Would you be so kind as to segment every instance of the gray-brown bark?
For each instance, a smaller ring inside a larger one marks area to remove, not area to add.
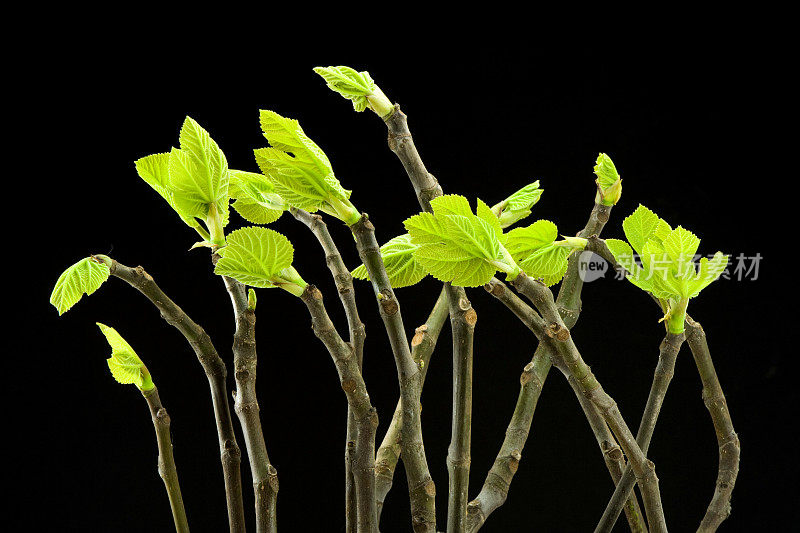
[[[352,469],[356,491],[357,531],[365,533],[377,532],[377,518],[375,494],[375,435],[378,423],[377,413],[370,400],[353,348],[340,337],[324,308],[322,293],[312,285],[308,285],[301,296],[301,300],[306,304],[312,319],[312,328],[315,334],[325,345],[333,360],[339,375],[340,383],[356,421],[358,433],[354,446]]]
[[[168,297],[142,267],[131,268],[121,264],[115,260],[109,259],[110,274],[126,282],[147,297],[156,307],[165,321],[180,331],[192,347],[207,376],[211,392],[219,442],[229,520],[230,531],[237,533],[244,532],[245,528],[240,466],[241,460],[241,452],[236,440],[228,400],[226,383],[227,369],[224,362],[219,356],[209,336],[200,326],[190,319],[183,310]]]
[[[189,533],[189,527],[179,483],[176,465],[174,460],[173,447],[170,434],[170,417],[166,410],[161,403],[157,388],[153,387],[152,389],[141,392],[147,402],[156,434],[158,451],[158,472],[165,485],[177,533]]]
[[[654,532],[667,531],[654,464],[645,456],[619,411],[616,403],[604,390],[578,351],[556,307],[551,291],[541,283],[533,280],[523,273],[511,283],[537,307],[548,324],[548,333],[554,340],[553,344],[557,352],[552,362],[568,377],[572,376],[582,392],[592,401],[618,439],[619,443],[629,460],[641,489],[650,530]]]
[[[700,324],[687,315],[685,323],[687,342],[691,350],[703,384],[703,401],[711,416],[715,431],[719,450],[719,459],[718,474],[713,497],[698,529],[699,533],[710,533],[716,531],[719,526],[731,513],[731,496],[738,475],[740,455],[740,442],[733,426],[727,403],[712,361],[705,333]]]
[[[234,371],[236,386],[234,393],[234,409],[242,426],[252,475],[255,500],[256,526],[259,533],[273,533],[277,532],[276,503],[279,486],[277,471],[271,463],[268,455],[260,417],[260,410],[256,394],[257,357],[255,333],[255,311],[249,308],[246,287],[234,279],[223,275],[223,280],[231,299],[234,311],[236,327],[233,341]]]
[[[465,531],[467,514],[470,461],[472,408],[473,350],[474,332],[477,319],[477,315],[470,302],[457,287],[446,284],[449,302],[449,311],[453,336],[453,373],[451,442],[448,449],[447,462],[449,477],[447,533],[457,533]]]
[[[401,455],[402,407],[402,401],[398,400],[393,417],[376,455],[376,494],[379,518],[385,498],[391,488],[395,469]],[[429,367],[430,361],[442,327],[449,314],[448,298],[445,288],[443,288],[425,324],[417,328],[411,343],[412,358],[419,367],[423,385]]]
[[[355,299],[355,294],[352,275],[345,265],[335,243],[332,238],[322,217],[318,215],[313,215],[301,209],[290,208],[291,214],[310,229],[317,239],[325,254],[326,263],[333,277],[339,297],[345,311],[350,335],[350,342],[357,357],[359,369],[363,367],[363,351],[366,334],[364,325],[360,319]],[[349,533],[356,530],[356,502],[355,485],[352,472],[352,455],[356,445],[357,431],[357,426],[355,417],[350,406],[348,406],[346,443],[345,450],[345,503],[346,531]]]
[[[663,402],[669,385],[672,379],[678,352],[685,339],[684,334],[677,334],[667,333],[660,346],[658,363],[656,367],[651,388],[642,418],[637,433],[636,440],[643,453],[647,454],[648,449]],[[613,494],[596,529],[596,533],[603,532],[610,532],[623,508],[624,503],[633,491],[635,480],[630,464],[625,470],[622,477]]]
[[[389,338],[397,369],[403,412],[403,422],[401,432],[402,452],[409,488],[413,529],[418,532],[435,532],[435,485],[430,475],[422,437],[420,412],[421,378],[421,371],[412,358],[404,327],[399,303],[389,281],[375,236],[374,227],[370,221],[367,214],[363,213],[361,219],[350,227],[355,237],[359,255],[366,268],[378,302],[379,311]]]

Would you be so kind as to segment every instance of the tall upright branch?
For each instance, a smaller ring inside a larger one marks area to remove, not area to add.
[[[660,346],[658,363],[656,367],[653,380],[648,398],[637,433],[636,440],[643,453],[647,453],[659,414],[669,385],[672,379],[678,352],[685,339],[684,333],[676,334],[667,332]],[[633,491],[635,480],[631,466],[628,465],[607,506],[595,531],[597,533],[611,531],[623,507],[624,503]]]
[[[241,452],[236,440],[228,401],[226,383],[227,369],[224,362],[219,356],[210,338],[203,328],[190,319],[183,310],[168,297],[142,267],[130,268],[110,258],[107,263],[112,275],[121,279],[145,295],[156,307],[165,321],[180,331],[192,347],[208,378],[216,422],[226,495],[230,531],[236,533],[245,532],[245,527],[240,467],[241,459]]]
[[[399,105],[395,105],[393,112],[384,118],[388,131],[388,146],[401,162],[411,182],[421,208],[427,212],[432,212],[430,201],[443,194],[442,189],[435,177],[427,170],[417,150],[407,122],[407,117],[401,110]],[[458,517],[458,523],[465,525],[466,521],[466,504],[460,500],[454,501],[448,501],[448,524],[452,523],[450,516]],[[457,383],[462,387],[469,386],[469,395],[471,399],[471,378],[468,384],[456,377],[463,374],[462,370],[454,367],[454,414],[456,409],[455,402],[461,403],[467,395],[459,393],[456,397],[455,389]],[[453,301],[469,301],[463,288],[459,287],[453,287],[454,294],[450,295],[451,307]],[[456,480],[451,472],[450,481],[451,495],[455,481],[457,485],[468,484],[468,468],[467,475]],[[454,363],[464,359],[454,353]],[[453,515],[450,510],[456,504],[459,509],[453,509]],[[464,411],[464,406],[458,406],[459,411]],[[471,354],[472,347],[467,348]],[[463,428],[458,431],[467,430],[469,428]],[[468,340],[472,345],[471,336]],[[467,345],[459,345],[459,350],[463,346]]]
[[[341,338],[329,317],[323,303],[322,294],[315,286],[308,284],[301,296],[310,313],[314,333],[326,347],[334,362],[338,372],[341,386],[354,415],[357,426],[357,436],[354,446],[352,469],[356,491],[357,529],[358,533],[373,533],[378,531],[375,492],[375,435],[378,423],[377,413],[371,402],[352,347]]]
[[[413,529],[418,532],[435,532],[435,485],[430,475],[424,448],[421,428],[420,407],[420,400],[422,380],[420,368],[412,358],[404,327],[399,303],[390,284],[375,236],[374,226],[370,223],[367,213],[363,213],[361,219],[350,227],[356,239],[359,255],[367,271],[379,304],[379,310],[387,332],[397,368],[401,399],[403,407],[403,423],[401,432],[402,452],[409,488]]]
[[[332,275],[342,304],[346,315],[350,336],[350,343],[353,347],[360,370],[363,366],[363,351],[366,334],[364,325],[360,319],[355,299],[352,275],[345,265],[335,243],[332,238],[322,217],[318,215],[313,215],[303,210],[292,207],[290,211],[293,216],[309,228],[318,240],[325,254],[326,263]],[[346,531],[350,533],[356,529],[356,502],[355,485],[352,470],[353,453],[355,446],[357,434],[357,424],[352,408],[348,405],[346,442],[345,451],[345,501]]]
[[[398,402],[392,419],[376,455],[376,494],[378,514],[379,519],[385,498],[391,488],[396,466],[401,456],[402,404],[402,398]],[[421,374],[421,387],[424,382],[438,337],[445,321],[449,315],[449,309],[447,292],[444,286],[425,323],[416,329],[411,342],[412,358],[419,367]]]
[[[606,393],[577,349],[562,318],[558,311],[551,291],[543,284],[530,278],[522,273],[511,283],[537,307],[548,324],[548,335],[553,338],[557,354],[553,361],[566,376],[573,377],[583,394],[591,400],[616,436],[625,454],[629,459],[638,482],[641,488],[646,512],[651,531],[658,532],[667,531],[654,464],[644,454],[624,420],[614,400]]]
[[[448,451],[447,462],[449,478],[447,533],[465,532],[469,482],[472,408],[473,350],[474,332],[477,316],[470,302],[459,288],[446,284],[453,337],[453,373],[451,441]]]
[[[166,410],[161,403],[157,388],[155,386],[151,389],[141,391],[148,405],[156,434],[158,451],[158,472],[165,485],[169,500],[175,527],[177,533],[189,533],[189,528],[180,487],[173,452],[173,448],[170,433],[170,417]]]
[[[249,307],[246,287],[234,279],[223,275],[223,280],[232,302],[236,326],[233,343],[234,371],[236,386],[234,393],[234,409],[242,426],[251,470],[255,498],[256,524],[258,533],[273,533],[277,532],[276,503],[279,486],[277,471],[270,461],[268,455],[260,417],[260,410],[256,393],[257,354],[255,332],[255,310]]]

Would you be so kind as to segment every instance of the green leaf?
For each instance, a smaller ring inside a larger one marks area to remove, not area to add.
[[[96,291],[108,278],[110,274],[110,268],[104,263],[89,257],[83,259],[66,269],[58,279],[50,297],[50,303],[55,306],[61,316],[81,299],[83,294],[90,295]]]
[[[652,292],[652,285],[648,275],[649,272],[641,267],[636,261],[634,251],[627,242],[617,239],[606,239],[605,241],[608,247],[618,264],[627,270],[629,274],[626,277],[631,283],[645,291]]]
[[[416,260],[413,253],[419,247],[411,242],[410,234],[404,234],[390,240],[381,247],[380,251],[390,283],[393,288],[401,288],[416,284],[426,276],[427,272]],[[369,279],[365,265],[361,265],[351,272],[355,279]]]
[[[467,287],[478,286],[487,283],[498,269],[511,273],[520,272],[517,266],[510,257],[505,254],[498,236],[496,223],[487,221],[485,208],[479,208],[483,216],[473,214],[466,199],[457,195],[445,195],[431,201],[434,213],[420,213],[409,218],[404,223],[413,244],[418,247],[412,254],[422,268],[439,280]]]
[[[543,191],[539,187],[539,181],[537,180],[519,190],[498,204],[492,207],[492,211],[498,216],[501,226],[505,228],[525,218],[531,214],[531,207],[538,202]]]
[[[227,237],[227,245],[219,250],[220,258],[215,268],[215,274],[231,277],[244,284],[254,287],[265,288],[274,286],[273,280],[284,269],[290,267],[293,259],[293,247],[287,238],[281,234],[271,229],[256,227],[246,227],[230,233]]]
[[[494,214],[489,206],[479,199],[477,201],[476,214],[479,218],[488,224],[494,231],[500,243],[505,243],[507,238],[503,231],[500,221]]]
[[[568,263],[567,259],[572,250],[571,248],[552,244],[548,244],[537,249],[532,253],[518,262],[519,266],[531,277],[542,278],[545,284],[549,286],[556,284],[562,279],[567,269]]]
[[[347,66],[330,67],[317,67],[313,70],[324,79],[331,90],[338,93],[345,98],[352,101],[354,109],[358,112],[364,111],[370,105],[366,97],[375,91],[375,84],[367,71],[358,72]]]
[[[664,250],[673,263],[677,274],[684,274],[687,272],[695,273],[694,268],[694,258],[701,240],[689,231],[680,226],[673,230],[663,239],[662,244]]]
[[[313,212],[325,204],[330,204],[332,199],[347,201],[350,196],[350,191],[345,190],[335,177],[329,160],[322,150],[312,141],[305,134],[297,121],[283,117],[272,111],[262,110],[260,118],[263,132],[272,147],[255,150],[256,161],[265,176],[274,184],[275,192],[279,195],[290,205]]]
[[[435,215],[451,215],[472,216],[472,211],[468,200],[463,196],[454,194],[440,195],[429,202]]]
[[[245,220],[257,224],[266,224],[276,221],[282,214],[285,208],[282,198],[274,192],[274,186],[266,177],[260,174],[235,170],[230,170],[231,177],[230,186],[230,196],[236,199],[232,206]]]
[[[187,116],[180,132],[180,150],[172,148],[169,159],[169,189],[173,192],[175,204],[180,212],[185,215],[206,218],[209,204],[215,204],[218,212],[227,214],[229,177],[227,160],[215,141],[210,136],[198,123]]]
[[[705,258],[701,258],[697,275],[689,284],[689,298],[696,297],[704,288],[717,279],[726,269],[728,262],[728,256],[720,252],[716,252],[712,259]]]
[[[185,223],[191,227],[198,227],[200,223],[192,216],[183,214],[175,204],[173,192],[169,188],[169,165],[170,153],[161,153],[143,157],[134,162],[138,175],[160,195],[178,214]]]
[[[642,250],[645,244],[656,232],[659,228],[663,228],[662,221],[656,214],[644,206],[640,204],[637,209],[630,215],[623,220],[623,229],[627,239],[633,248],[638,254],[642,255]]]
[[[114,379],[121,384],[134,384],[142,391],[154,389],[154,385],[149,372],[141,360],[132,348],[115,329],[98,322],[97,325],[106,338],[112,350],[111,357],[106,361]]]
[[[597,176],[598,183],[602,189],[606,189],[614,185],[616,181],[620,179],[620,177],[614,164],[610,157],[604,153],[600,153],[596,161],[594,168],[594,172]]]
[[[546,220],[539,220],[528,226],[523,228],[516,228],[508,232],[505,246],[514,259],[518,261],[522,260],[535,251],[554,242],[558,236],[557,226],[553,222]]]

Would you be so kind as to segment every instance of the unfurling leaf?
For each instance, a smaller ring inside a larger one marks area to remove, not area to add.
[[[90,295],[98,289],[108,278],[110,274],[110,269],[106,264],[91,257],[79,261],[64,271],[58,279],[50,297],[50,303],[55,306],[61,316],[81,299],[83,294]]]
[[[522,269],[531,277],[542,278],[545,284],[549,286],[558,283],[563,277],[567,269],[569,254],[576,249],[582,249],[585,244],[585,239],[567,238],[561,241],[556,241],[558,234],[557,226],[553,222],[546,220],[539,220],[529,226],[521,228],[516,228],[508,232],[505,245],[509,252]]]
[[[163,197],[187,225],[194,228],[205,237],[209,237],[201,229],[197,219],[203,220],[211,233],[211,241],[218,245],[224,243],[224,227],[228,221],[228,193],[230,174],[225,156],[208,132],[190,117],[186,117],[180,132],[180,148],[174,148],[168,153],[150,155],[135,161],[138,175]]]
[[[599,190],[600,201],[605,205],[615,205],[619,200],[621,196],[621,179],[613,162],[607,154],[600,153],[596,161],[594,172],[597,176],[597,182]]]
[[[255,150],[256,161],[265,176],[273,183],[276,193],[289,205],[312,212],[321,209],[334,215],[349,224],[355,223],[361,216],[349,201],[350,191],[344,189],[334,175],[331,164],[324,152],[311,140],[305,134],[297,121],[283,117],[272,111],[261,110],[261,124],[263,132],[271,147]]]
[[[543,190],[539,188],[539,181],[537,180],[519,190],[501,202],[492,207],[492,210],[499,219],[500,224],[504,229],[525,218],[531,214],[531,207],[539,201]]]
[[[374,82],[369,73],[365,71],[359,72],[347,66],[331,66],[329,67],[315,67],[314,71],[326,81],[328,87],[353,103],[354,110],[361,113],[368,107],[383,118],[392,112],[393,107],[388,99]]]
[[[466,287],[472,287],[486,284],[497,271],[502,270],[514,278],[519,272],[519,268],[502,245],[497,223],[485,220],[490,209],[484,205],[478,208],[480,216],[473,214],[466,199],[457,195],[443,195],[431,201],[433,213],[420,213],[409,218],[404,223],[413,244],[417,246],[412,255],[423,269],[439,280]]]
[[[115,329],[100,323],[96,323],[106,338],[112,350],[111,357],[106,361],[114,379],[121,384],[133,384],[143,391],[154,389],[154,384],[147,368],[132,348]]]
[[[293,259],[293,247],[287,238],[281,234],[271,229],[256,227],[246,227],[230,233],[227,238],[227,245],[219,250],[220,257],[215,268],[215,274],[231,277],[246,285],[261,288],[276,287],[276,280],[281,276],[281,271],[290,267]]]
[[[380,251],[390,283],[393,288],[401,288],[416,284],[426,276],[427,272],[416,260],[413,253],[418,247],[411,242],[410,234],[404,234],[390,240],[381,247]],[[369,279],[365,265],[361,265],[352,271],[352,276],[357,279]]]
[[[283,200],[274,190],[274,184],[261,174],[235,170],[230,170],[230,197],[236,200],[231,206],[246,220],[255,224],[269,224],[279,219],[285,208]]]

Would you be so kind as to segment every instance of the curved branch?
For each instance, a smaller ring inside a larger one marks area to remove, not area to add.
[[[289,212],[299,221],[308,227],[316,237],[325,254],[326,263],[332,275],[347,318],[350,335],[350,342],[353,347],[360,370],[363,365],[363,349],[366,335],[364,325],[360,319],[355,299],[352,275],[345,265],[335,243],[332,238],[322,217],[318,215],[313,215],[303,210],[292,207]],[[348,404],[346,445],[345,450],[345,501],[346,531],[351,532],[355,530],[355,507],[356,503],[355,486],[352,471],[352,454],[357,436],[357,424],[352,410]]]
[[[616,403],[604,390],[578,351],[557,309],[550,290],[541,283],[535,281],[522,273],[511,283],[538,308],[544,318],[548,323],[548,335],[552,336],[557,355],[553,361],[565,375],[573,377],[580,389],[593,403],[619,440],[620,445],[631,463],[638,482],[641,488],[649,524],[652,531],[659,532],[667,531],[654,464],[646,457],[621,415]]]
[[[301,299],[307,307],[311,316],[313,333],[323,342],[334,362],[338,372],[341,386],[346,396],[357,425],[358,435],[354,444],[352,468],[356,492],[357,530],[364,533],[377,531],[377,518],[375,494],[375,435],[378,423],[377,413],[371,402],[352,347],[341,338],[330,319],[324,306],[322,294],[315,286],[309,284],[301,295]]]
[[[121,264],[115,260],[110,259],[109,267],[111,275],[123,280],[146,296],[156,307],[165,321],[180,331],[192,347],[208,378],[216,422],[226,494],[230,532],[244,532],[245,528],[240,467],[241,459],[241,452],[236,440],[227,395],[226,380],[227,370],[225,364],[218,354],[208,334],[165,294],[152,278],[141,266],[131,268]]]
[[[712,361],[705,333],[701,325],[687,315],[686,320],[687,340],[695,360],[703,386],[703,400],[711,416],[715,430],[719,451],[719,459],[718,474],[714,494],[703,519],[698,529],[699,533],[710,533],[716,531],[719,526],[731,513],[730,499],[738,475],[740,455],[740,443],[733,426],[727,403]]]

